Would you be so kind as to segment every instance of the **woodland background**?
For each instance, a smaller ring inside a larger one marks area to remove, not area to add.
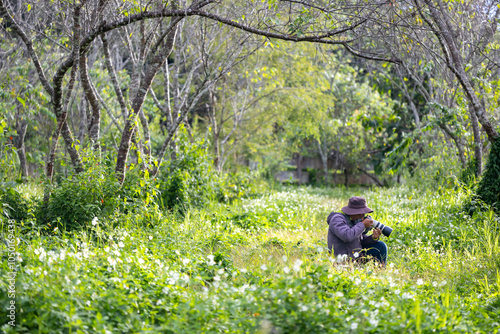
[[[282,332],[351,330],[372,332],[409,331],[491,332],[499,328],[499,268],[500,141],[498,131],[500,120],[500,4],[494,0],[331,1],[293,0],[232,1],[0,0],[0,200],[4,236],[7,219],[16,219],[19,275],[19,327],[26,332],[159,332]],[[387,272],[339,264],[324,251],[327,212],[341,208],[352,194],[363,194],[377,206],[378,219],[396,228],[397,236],[387,242],[394,251],[393,266]],[[347,178],[363,175],[371,181],[372,188],[353,187]],[[395,297],[359,299],[358,292],[364,289]],[[314,168],[300,165],[306,157],[319,161]],[[294,172],[294,177],[277,182],[278,173]],[[385,281],[379,286],[367,282],[371,274]],[[309,186],[303,187],[300,173],[309,172]],[[2,282],[1,302],[7,301],[6,282]],[[366,314],[354,323],[354,315],[366,309]],[[287,293],[294,286],[304,295]],[[48,286],[57,280],[58,294]],[[329,313],[316,313],[315,308],[327,308]]]

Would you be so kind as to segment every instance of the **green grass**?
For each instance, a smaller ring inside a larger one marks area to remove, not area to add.
[[[398,188],[348,191],[340,189],[286,188],[255,199],[238,200],[231,205],[213,203],[203,210],[191,210],[183,217],[159,213],[155,210],[116,217],[90,226],[84,231],[69,233],[57,230],[49,236],[37,233],[19,235],[20,273],[18,277],[16,299],[18,322],[15,332],[43,333],[373,333],[426,333],[430,332],[471,333],[497,333],[500,329],[500,269],[499,220],[491,211],[478,212],[471,218],[459,210],[466,196],[462,191],[412,189],[404,186]],[[394,228],[393,236],[385,240],[389,247],[389,264],[385,270],[372,265],[358,266],[337,262],[326,250],[327,214],[333,210],[339,210],[351,195],[365,195],[376,219]],[[2,305],[8,305],[7,282],[0,281],[0,298]],[[7,258],[4,252],[0,276],[5,277],[7,270]],[[2,331],[14,332],[5,324]],[[7,319],[3,308],[0,317]]]

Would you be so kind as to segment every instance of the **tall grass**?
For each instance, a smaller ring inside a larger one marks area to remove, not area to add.
[[[230,204],[211,203],[203,209],[190,210],[179,216],[151,210],[120,215],[89,225],[86,230],[77,232],[52,231],[50,236],[35,233],[21,236],[17,304],[23,312],[15,332],[65,333],[168,333],[207,332],[249,333],[345,332],[358,333],[495,332],[500,331],[499,221],[491,210],[476,211],[472,218],[460,211],[467,194],[463,190],[443,189],[436,191],[402,186],[388,189],[343,189],[285,188],[251,199],[239,199]],[[383,240],[389,245],[389,263],[385,269],[369,264],[362,266],[339,262],[326,250],[327,214],[340,209],[351,195],[365,195],[376,219],[394,228],[393,235]],[[8,302],[6,282],[1,281],[0,298],[2,305]],[[2,277],[8,269],[5,260],[0,271]],[[10,327],[3,326],[4,332],[14,332]]]

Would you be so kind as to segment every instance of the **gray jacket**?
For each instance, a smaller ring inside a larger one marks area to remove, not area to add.
[[[331,252],[333,247],[334,256],[345,254],[352,258],[355,252],[359,252],[362,248],[366,248],[371,245],[375,244],[377,241],[373,239],[371,235],[367,236],[364,224],[361,222],[355,223],[350,220],[350,218],[343,213],[333,212],[327,217],[327,222],[329,226],[328,233],[328,247]]]

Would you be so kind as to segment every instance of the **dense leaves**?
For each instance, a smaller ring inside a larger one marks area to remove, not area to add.
[[[287,189],[228,205],[215,205],[199,210],[191,210],[183,217],[156,213],[153,207],[112,217],[97,219],[83,231],[69,233],[53,230],[53,237],[38,235],[36,229],[20,232],[17,305],[22,314],[15,331],[4,325],[1,330],[12,332],[64,333],[69,331],[85,333],[106,332],[232,332],[331,333],[336,332],[369,333],[385,333],[446,331],[458,333],[498,330],[500,326],[498,314],[498,244],[495,240],[499,227],[498,217],[488,211],[476,212],[472,219],[459,211],[465,194],[458,190],[435,191],[406,187],[362,192],[375,210],[376,218],[395,228],[391,239],[384,239],[390,249],[388,268],[382,269],[370,265],[353,266],[333,258],[325,249],[326,214],[344,205],[349,192],[307,188]],[[7,283],[0,283],[0,302],[7,302]],[[0,270],[3,276],[8,268],[5,260]],[[471,230],[478,232],[471,238]]]
[[[485,202],[490,205],[494,207],[497,212],[500,211],[500,139],[497,139],[493,144],[490,152],[486,166],[485,172],[480,181],[478,186],[477,193],[480,198]]]

